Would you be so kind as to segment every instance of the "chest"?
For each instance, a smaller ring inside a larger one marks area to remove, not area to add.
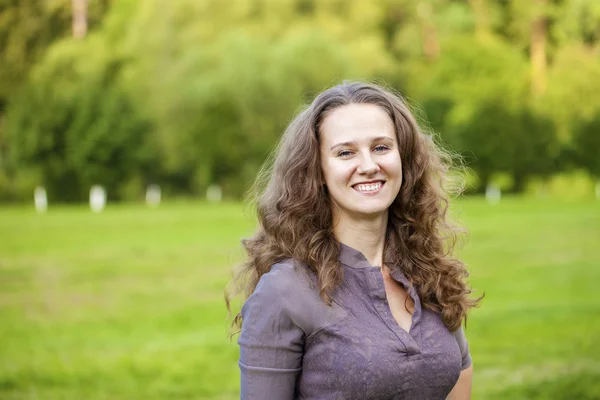
[[[408,293],[405,288],[391,278],[388,273],[384,269],[382,278],[383,280],[387,304],[396,323],[405,331],[409,332],[412,324],[412,317],[414,313],[414,301]]]
[[[438,314],[422,309],[416,292],[410,291],[386,281],[374,280],[371,285],[354,288],[343,306],[347,315],[335,324],[325,327],[307,339],[305,344],[302,371],[298,384],[298,398],[305,399],[436,399],[445,398],[457,381],[461,366],[460,350],[454,336],[443,324]]]

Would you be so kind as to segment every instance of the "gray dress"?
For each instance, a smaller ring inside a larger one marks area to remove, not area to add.
[[[343,244],[339,260],[344,270],[344,282],[334,293],[332,306],[328,306],[321,300],[314,278],[305,266],[290,259],[274,265],[269,273],[262,276],[254,292],[242,307],[243,325],[238,342],[240,346],[241,400],[333,399],[337,400],[394,399],[444,399],[457,382],[460,372],[471,364],[471,358],[462,328],[453,333],[446,328],[438,314],[423,308],[416,291],[400,270],[391,271],[390,276],[405,288],[414,301],[414,311],[409,332],[401,328],[394,319],[387,301],[381,270],[372,266],[359,251]]]

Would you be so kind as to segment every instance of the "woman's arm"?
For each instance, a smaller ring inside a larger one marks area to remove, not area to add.
[[[458,380],[454,387],[445,400],[470,400],[471,398],[473,368],[472,363],[470,366],[463,370],[461,372]]]
[[[241,373],[241,400],[262,400],[267,399],[290,400],[294,398],[296,381],[301,369],[301,365],[304,348],[304,332],[295,322],[288,311],[286,296],[281,293],[281,284],[283,278],[277,270],[273,270],[262,276],[254,292],[247,300],[242,308],[242,329],[238,342],[240,349],[240,356],[239,365]]]
[[[458,380],[454,387],[447,397],[447,400],[468,400],[471,398],[472,378],[473,372],[472,361],[467,340],[466,339],[464,331],[462,327],[453,333],[455,337],[460,350],[461,358],[461,372]]]

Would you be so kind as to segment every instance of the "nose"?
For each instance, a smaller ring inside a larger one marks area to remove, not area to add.
[[[380,168],[378,164],[374,161],[370,154],[369,154],[362,157],[361,160],[358,170],[359,173],[365,175],[371,175],[380,171]]]

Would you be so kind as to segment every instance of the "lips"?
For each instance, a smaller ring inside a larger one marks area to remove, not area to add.
[[[366,182],[358,183],[352,186],[354,189],[360,193],[369,194],[371,194],[379,192],[384,185],[386,183],[383,181],[369,181],[371,182]]]

